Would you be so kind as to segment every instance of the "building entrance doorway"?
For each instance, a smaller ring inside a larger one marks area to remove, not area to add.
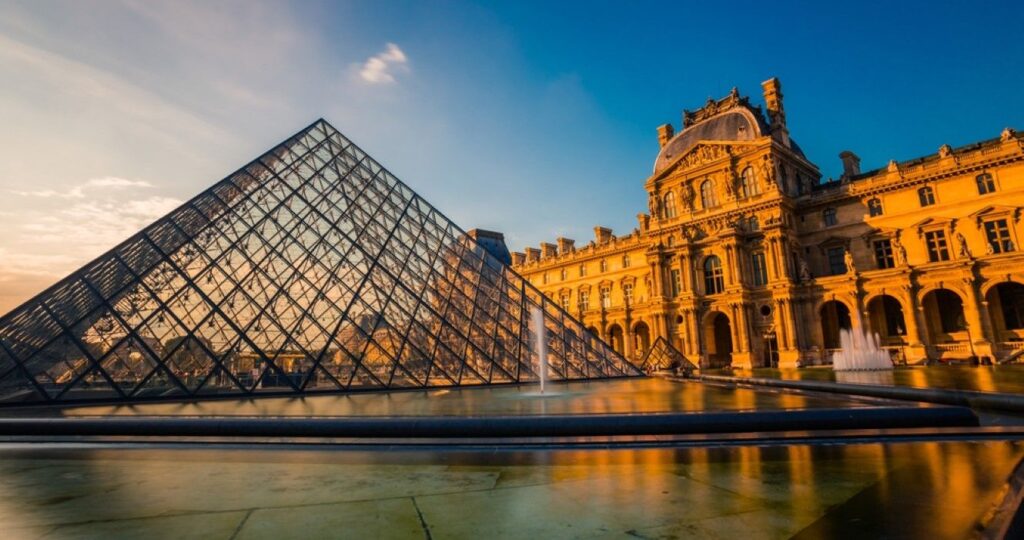
[[[779,363],[779,351],[777,338],[775,332],[764,334],[763,339],[764,347],[763,352],[762,367],[777,368]]]
[[[724,367],[731,364],[731,355],[733,350],[731,325],[728,317],[723,312],[713,312],[706,318],[704,333],[709,367]]]

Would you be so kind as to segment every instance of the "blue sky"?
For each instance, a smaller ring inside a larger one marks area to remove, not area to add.
[[[1019,2],[952,3],[896,2],[836,6],[824,3],[485,2],[254,2],[18,1],[0,4],[0,203],[0,312],[6,311],[315,119],[325,117],[463,227],[503,230],[513,250],[565,235],[586,243],[597,223],[628,233],[646,206],[643,187],[657,151],[655,127],[668,121],[678,126],[682,108],[697,108],[710,96],[723,96],[733,85],[760,104],[760,82],[774,75],[782,80],[790,132],[826,176],[838,176],[840,150],[855,150],[867,169],[933,152],[943,143],[958,145],[996,136],[1004,126],[1024,127],[1024,39],[1024,5]]]

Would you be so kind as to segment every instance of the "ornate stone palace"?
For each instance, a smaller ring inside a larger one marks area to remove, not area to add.
[[[762,84],[766,110],[733,92],[694,111],[684,111],[679,134],[668,124],[657,127],[660,149],[645,187],[649,195],[649,211],[638,215],[639,227],[626,236],[616,236],[609,228],[595,227],[595,240],[582,247],[567,237],[513,254],[514,268],[621,353],[639,360],[657,337],[664,337],[689,359],[705,367],[798,366],[830,362],[842,328],[869,329],[898,361],[969,359],[1007,361],[1024,352],[1024,255],[1018,249],[1024,190],[1024,141],[1010,128],[996,138],[958,148],[942,145],[937,153],[862,173],[856,154],[842,151],[842,178],[823,182],[818,167],[809,161],[788,132],[780,82],[774,78]]]

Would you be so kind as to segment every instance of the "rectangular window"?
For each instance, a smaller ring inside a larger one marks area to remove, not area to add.
[[[569,311],[570,309],[570,294],[563,294],[560,298],[560,305],[564,310]]]
[[[841,275],[847,272],[845,261],[845,247],[832,247],[827,249],[827,258],[830,275]]]
[[[1014,247],[1010,237],[1007,221],[1004,219],[1000,219],[985,222],[984,227],[987,240],[992,252],[996,254],[1014,251]]]
[[[680,295],[681,289],[681,275],[679,269],[672,269],[670,273],[671,275],[671,290],[673,298]]]
[[[834,208],[827,208],[823,213],[825,225],[828,226],[833,226],[837,224],[837,210]]]
[[[612,307],[611,295],[611,291],[609,287],[605,287],[600,289],[601,303],[602,308],[608,309]]]
[[[876,264],[878,269],[887,269],[895,267],[891,240],[887,239],[877,240],[873,242]]]
[[[991,193],[996,190],[993,177],[987,173],[976,176],[977,187],[979,195],[983,195]]]
[[[944,230],[938,230],[924,233],[930,262],[936,262],[945,261],[950,260],[946,236]]]
[[[585,311],[589,310],[589,291],[579,291],[579,307],[580,311]]]
[[[756,252],[752,254],[751,260],[753,275],[753,286],[762,286],[766,285],[768,281],[765,257],[764,252]]]
[[[919,202],[922,207],[930,206],[935,204],[935,199],[934,190],[930,187],[923,187],[918,190]]]
[[[623,285],[623,293],[624,299],[627,305],[631,305],[633,302],[633,283],[627,283]]]

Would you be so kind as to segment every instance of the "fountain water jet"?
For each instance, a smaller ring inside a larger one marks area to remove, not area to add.
[[[862,330],[856,331],[843,329],[840,333],[841,350],[833,355],[833,371],[867,371],[890,370],[894,367],[888,352],[880,347],[878,334]]]
[[[538,358],[538,367],[540,386],[540,393],[544,395],[547,379],[547,369],[548,365],[547,356],[546,329],[544,322],[542,309],[538,306],[534,306],[531,311],[531,317],[534,329],[534,348]]]

